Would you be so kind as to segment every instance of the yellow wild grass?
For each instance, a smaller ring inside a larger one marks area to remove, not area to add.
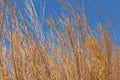
[[[44,41],[43,36],[45,37],[39,27],[41,27],[38,20],[36,12],[33,5],[32,0],[31,0],[30,4],[28,3],[24,6],[26,10],[25,10],[31,22],[32,23],[28,23],[26,18],[23,17],[21,12],[19,11],[18,15],[16,15],[16,12],[14,6],[10,6],[6,1],[3,1],[3,3],[6,3],[6,7],[8,11],[9,16],[7,19],[7,13],[5,13],[4,9],[0,10],[0,24],[2,23],[2,25],[0,25],[0,80],[119,80],[120,78],[120,61],[119,63],[120,55],[120,50],[118,46],[114,46],[111,40],[108,32],[102,28],[103,26],[98,25],[98,30],[101,34],[97,36],[101,39],[99,39],[95,38],[94,34],[94,30],[91,29],[85,18],[75,11],[73,7],[68,3],[64,2],[63,0],[61,1],[63,5],[67,8],[70,8],[69,15],[70,17],[64,14],[62,17],[56,17],[56,19],[52,18],[46,19],[44,23],[46,23],[49,27],[51,31],[46,41]],[[5,44],[4,38],[7,38],[9,42],[9,45],[5,46],[4,42]],[[29,29],[29,25],[32,24],[32,27],[33,31],[32,33]],[[12,26],[10,26],[6,23],[7,21]],[[5,29],[7,28],[9,27],[11,28],[6,31]],[[19,29],[23,29],[24,33]],[[41,35],[37,35],[40,31]],[[38,39],[34,39],[34,36],[38,37],[36,38]],[[11,20],[10,22],[8,18],[12,19]],[[34,31],[35,35],[32,35]],[[80,9],[77,6],[78,10]],[[6,14],[6,16],[3,15]],[[5,18],[5,22],[4,21]]]

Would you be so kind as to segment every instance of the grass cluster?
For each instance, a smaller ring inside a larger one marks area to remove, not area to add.
[[[16,11],[16,8],[10,4],[7,0],[0,0],[1,9],[0,10],[0,80],[120,80],[120,49],[116,46],[115,46],[111,40],[111,37],[109,33],[106,29],[104,29],[102,25],[98,25],[96,30],[91,29],[83,14],[81,13],[83,13],[80,8],[75,8],[78,10],[77,11],[68,3],[61,1],[66,10],[67,9],[67,13],[70,15],[66,15],[63,13],[62,15],[55,18],[50,17],[50,18],[44,20],[43,23],[45,23],[49,26],[50,30],[49,32],[49,36],[46,36],[42,33],[44,33],[40,27],[41,27],[41,23],[39,22],[38,17],[33,4],[31,0],[24,5],[24,7],[26,13],[29,19],[29,21],[22,15],[21,11]],[[32,29],[29,29],[31,25]],[[47,37],[47,39],[44,38]],[[23,3],[24,4],[24,0]]]

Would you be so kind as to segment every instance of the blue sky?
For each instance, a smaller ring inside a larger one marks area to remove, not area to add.
[[[120,5],[120,0],[96,0],[97,4],[98,7],[101,15],[102,17],[102,19],[106,20],[110,19],[113,24],[117,26],[118,26],[120,19],[120,15],[119,17],[120,11],[120,7],[119,9]],[[35,4],[37,10],[39,11],[40,4],[45,4],[46,6],[46,15],[53,15],[55,11],[57,13],[58,13],[62,10],[61,8],[61,4],[60,6],[59,0],[33,0],[33,1]],[[96,19],[97,17],[96,9],[95,11],[95,6],[94,2],[95,0],[77,0],[80,2],[78,2],[83,8],[83,5],[81,5],[83,2],[84,6],[84,9],[86,16],[87,14],[88,20],[90,19],[93,23]],[[73,4],[73,6],[76,6],[74,1],[76,0],[65,0]]]
[[[89,24],[91,27],[91,28],[95,29],[100,22],[100,21],[97,14],[95,7],[95,2],[93,1],[97,1],[96,2],[97,5],[101,16],[102,22],[104,25],[109,23],[107,22],[110,20],[112,22],[112,26],[114,30],[114,32],[116,36],[117,40],[115,40],[115,38],[113,34],[111,35],[113,36],[112,39],[115,45],[116,44],[120,46],[120,40],[119,36],[120,32],[119,31],[120,25],[119,21],[120,23],[120,0],[82,0],[78,0],[78,2],[74,2],[77,0],[64,0],[68,2],[69,2],[74,6],[76,6],[76,4],[81,6],[82,9],[84,9],[84,13],[86,14],[87,18],[87,20]],[[45,4],[45,18],[48,18],[49,16],[53,16],[53,17],[57,15],[55,14],[60,14],[63,10],[63,9],[59,1],[60,0],[33,0],[33,1],[35,5],[35,7],[40,18],[41,10],[41,5],[44,6]],[[44,28],[45,33],[47,33],[47,28]],[[16,2],[16,4],[20,2],[19,0],[15,0]]]
[[[112,26],[114,30],[114,32],[117,38],[117,39],[116,41],[114,37],[112,37],[112,39],[114,42],[114,44],[116,44],[120,45],[119,41],[120,41],[119,35],[120,19],[120,0],[96,0],[96,2],[98,8],[101,16],[102,22],[104,24],[108,24],[109,19],[112,23]],[[83,10],[84,8],[84,11],[87,17],[87,19],[89,23],[89,24],[92,28],[96,28],[96,27],[98,23],[99,25],[100,21],[97,14],[95,7],[95,2],[94,2],[95,0],[78,0],[78,1],[76,4],[75,0],[65,0],[67,1],[71,3],[72,3],[73,6],[77,6],[75,5],[78,4],[80,5]],[[45,6],[45,17],[47,18],[49,16],[55,16],[56,14],[60,14],[61,11],[62,13],[62,7],[60,3],[59,4],[59,0],[33,0],[34,3],[37,11],[38,11],[38,13],[40,12],[40,8],[39,8],[41,4],[45,4],[46,8]],[[113,33],[112,36],[114,36]]]

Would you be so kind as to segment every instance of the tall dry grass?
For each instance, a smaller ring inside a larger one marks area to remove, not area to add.
[[[28,16],[29,20],[25,18],[19,10],[16,11],[16,7],[11,5],[10,2],[4,0],[0,0],[0,6],[1,4],[0,13],[0,80],[120,80],[120,49],[116,46],[115,46],[111,40],[111,37],[108,31],[103,28],[103,26],[98,25],[97,28],[100,35],[98,35],[98,33],[91,29],[91,28],[83,15],[80,15],[83,13],[78,6],[77,9],[81,14],[78,13],[70,4],[63,1],[61,1],[66,10],[67,9],[69,8],[68,12],[69,16],[62,13],[62,17],[50,18],[45,20],[44,23],[45,23],[49,26],[50,30],[49,36],[44,36],[42,31],[40,27],[41,27],[41,23],[39,22],[37,13],[34,7],[32,0],[29,1],[31,2],[25,2],[23,1],[25,12]],[[30,31],[29,26],[33,27],[32,28],[32,31]],[[98,40],[95,36],[96,33],[99,38]],[[47,37],[47,40],[45,40],[45,37]],[[34,38],[36,35],[36,39]],[[32,34],[34,33],[35,35]]]

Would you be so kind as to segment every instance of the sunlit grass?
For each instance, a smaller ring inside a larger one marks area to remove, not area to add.
[[[44,23],[46,23],[50,29],[50,33],[48,37],[43,35],[43,31],[38,27],[41,27],[40,23],[37,17],[37,13],[35,10],[34,5],[32,2],[28,3],[26,2],[24,7],[25,11],[29,18],[31,23],[27,23],[30,22],[24,17],[20,11],[17,13],[15,10],[14,6],[13,6],[8,3],[5,4],[7,9],[6,10],[4,9],[0,10],[0,64],[0,80],[120,80],[120,50],[116,45],[115,47],[112,41],[111,42],[111,37],[108,31],[103,28],[103,26],[98,25],[98,27],[96,27],[97,31],[96,31],[92,29],[91,28],[83,15],[80,14],[75,11],[71,5],[67,3],[62,1],[63,4],[64,2],[64,7],[70,8],[69,9],[69,14],[68,15],[62,14],[62,17],[58,17],[54,18],[51,17],[47,19],[45,19]],[[4,38],[8,39],[10,47],[9,46],[5,46],[5,43]],[[29,31],[29,26],[31,26],[34,32]],[[96,34],[99,39],[96,38],[94,34]],[[47,41],[43,38],[47,37]],[[36,36],[37,39],[33,38]],[[98,34],[97,32],[99,32],[99,36]],[[4,0],[3,3],[5,3]],[[79,7],[78,10],[80,9]],[[32,34],[34,33],[35,35]]]

